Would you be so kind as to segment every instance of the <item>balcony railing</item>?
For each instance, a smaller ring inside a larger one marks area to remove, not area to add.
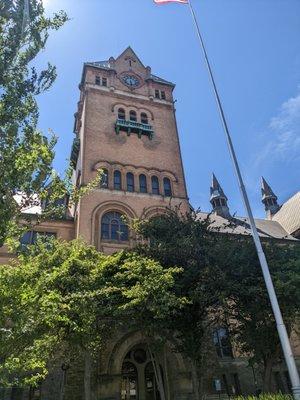
[[[129,121],[121,119],[117,119],[115,126],[116,135],[117,134],[119,134],[121,130],[122,131],[126,132],[129,137],[131,133],[133,133],[137,134],[140,139],[143,135],[149,136],[150,141],[153,137],[154,132],[152,126],[148,124],[139,123],[134,121]]]

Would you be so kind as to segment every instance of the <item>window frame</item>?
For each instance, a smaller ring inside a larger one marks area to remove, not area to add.
[[[151,178],[151,190],[152,194],[159,195],[160,193],[160,188],[159,179],[156,175],[152,175]],[[154,187],[154,183],[155,181],[155,185]],[[157,182],[157,187],[156,185]]]
[[[122,120],[126,120],[126,112],[124,108],[120,107],[118,110],[118,119]]]
[[[107,189],[109,186],[109,174],[108,169],[104,168],[102,170],[103,172],[101,176],[100,187],[100,188],[105,189]]]
[[[128,242],[129,240],[129,230],[128,225],[121,219],[126,215],[119,211],[106,211],[102,216],[100,222],[100,241],[106,241],[119,243]]]
[[[107,83],[108,85],[108,81],[107,77],[102,77],[102,82],[101,83],[103,87],[107,87],[108,86]]]
[[[148,125],[149,123],[149,121],[147,113],[142,112],[140,115],[140,119],[142,124],[144,124]]]
[[[129,120],[132,122],[137,122],[137,115],[136,111],[132,110],[130,110],[129,115]]]
[[[140,174],[139,177],[139,189],[140,193],[148,193],[147,180],[147,176],[144,174]],[[142,180],[144,180],[144,185],[142,181]],[[141,189],[144,188],[144,190]]]
[[[171,181],[168,177],[164,177],[163,179],[163,183],[164,195],[167,197],[172,197],[173,193],[172,195],[172,186]]]
[[[135,184],[134,186],[135,182],[134,175],[132,172],[127,172],[126,175],[126,190],[129,192],[134,192],[135,190]],[[131,179],[131,183],[130,181]]]
[[[216,349],[217,354],[219,358],[234,358],[233,354],[232,347],[230,340],[230,335],[227,327],[221,326],[223,327],[219,327],[213,331],[213,343]],[[222,339],[226,341],[226,343],[222,342]]]
[[[114,170],[113,180],[113,184],[114,190],[122,190],[122,176],[121,171],[117,170]]]

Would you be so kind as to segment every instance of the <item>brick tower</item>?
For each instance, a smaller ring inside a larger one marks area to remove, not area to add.
[[[74,167],[74,178],[78,185],[85,185],[96,176],[96,172],[100,167],[104,172],[100,186],[82,200],[75,211],[76,234],[106,253],[110,253],[130,245],[133,239],[124,221],[124,216],[129,219],[143,217],[147,218],[162,212],[168,206],[180,205],[183,212],[189,209],[176,123],[172,93],[174,88],[173,84],[152,74],[150,67],[145,67],[129,46],[117,59],[111,58],[107,61],[85,63],[80,86],[80,99],[75,117],[75,138],[71,156]]]

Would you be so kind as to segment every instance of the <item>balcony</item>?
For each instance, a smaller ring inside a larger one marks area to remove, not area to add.
[[[122,131],[126,132],[128,137],[129,136],[133,133],[137,134],[140,139],[143,135],[149,136],[147,137],[151,140],[153,137],[154,132],[152,126],[148,124],[139,123],[134,121],[129,121],[121,119],[117,119],[115,126],[116,135],[117,134],[119,134],[121,130]]]

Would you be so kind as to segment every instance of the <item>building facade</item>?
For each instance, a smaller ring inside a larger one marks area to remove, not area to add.
[[[149,218],[165,211],[167,207],[179,207],[182,213],[190,211],[177,129],[173,96],[174,84],[152,74],[150,67],[144,66],[130,46],[116,60],[112,57],[106,61],[85,63],[79,88],[80,94],[74,127],[75,138],[72,147],[71,158],[74,169],[73,179],[77,186],[85,186],[96,177],[98,169],[102,170],[101,183],[79,202],[65,221],[54,221],[39,225],[37,231],[69,240],[80,237],[99,250],[109,254],[133,245],[135,239],[126,222],[138,218]],[[124,331],[113,337],[105,350],[99,357],[92,372],[92,400],[159,400],[157,384],[148,349],[140,332],[128,332]],[[217,366],[206,385],[206,390],[210,397],[254,393],[258,378],[249,367],[246,359],[237,355],[231,347],[226,329],[221,328],[214,333],[212,340]],[[69,369],[58,362],[40,389],[32,392],[14,390],[3,394],[3,399],[79,400],[84,399],[83,360],[79,357]],[[291,215],[300,207],[299,192],[290,205],[278,206],[276,197],[267,183],[263,181],[263,202],[267,211],[268,220],[256,220],[261,236],[286,241],[294,241],[300,231],[300,221],[291,223],[291,218],[283,211],[286,207]],[[191,366],[183,356],[173,352],[171,342],[159,359],[168,393],[168,400],[194,400]],[[214,175],[211,190],[212,224],[223,226],[225,220],[231,218],[226,195]],[[251,234],[245,219],[239,218],[235,234]],[[280,390],[289,391],[288,382],[284,370],[280,372]],[[0,262],[7,262],[11,256],[3,247],[0,251]],[[35,236],[33,231],[24,240],[24,244],[33,243]],[[200,212],[199,218],[208,215]]]

